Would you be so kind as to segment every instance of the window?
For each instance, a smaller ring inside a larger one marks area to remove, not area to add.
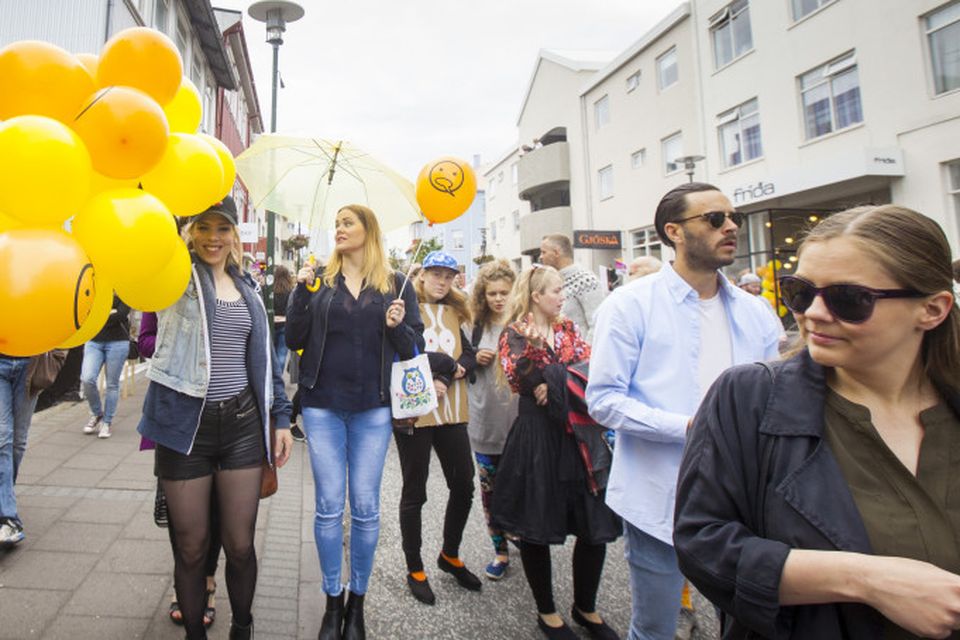
[[[611,164],[598,170],[598,191],[600,200],[604,200],[613,197],[613,168]]]
[[[451,239],[452,249],[464,249],[464,232],[461,230],[454,230],[451,235]]]
[[[676,47],[673,47],[657,59],[658,79],[659,88],[662,90],[674,84],[678,81],[678,75],[677,52]]]
[[[601,128],[610,123],[609,102],[609,97],[605,95],[594,103],[595,125],[597,129]]]
[[[850,52],[800,77],[800,86],[802,97],[806,138],[812,139],[863,121],[855,52]]]
[[[497,181],[499,182],[503,182],[504,178],[504,172],[502,171],[500,171],[497,176]]]
[[[626,78],[626,91],[631,92],[639,86],[639,82],[641,77],[641,71],[637,71]]]
[[[759,157],[763,154],[757,99],[753,99],[723,114],[718,117],[719,124],[718,129],[722,162],[725,167],[731,167]]]
[[[511,166],[511,181],[512,185],[518,185],[518,163],[514,162]]]
[[[642,256],[652,256],[662,260],[662,244],[654,226],[637,229],[631,232],[631,240],[632,256],[635,258]]]
[[[960,2],[953,2],[928,15],[925,19],[925,25],[930,51],[930,57],[933,70],[935,93],[940,94],[960,88]]]
[[[176,21],[175,40],[177,47],[180,52],[183,59],[186,60],[188,52],[188,36],[189,30],[185,21],[179,17]]]
[[[163,32],[166,32],[168,27],[169,9],[169,0],[156,0],[154,7],[154,24],[155,28]]]
[[[670,174],[682,169],[682,165],[675,161],[683,155],[682,140],[682,136],[679,132],[662,140],[662,154],[665,174]]]
[[[203,86],[203,78],[202,55],[193,55],[191,63],[191,79],[199,91]],[[199,52],[203,50],[195,44],[194,51]]]
[[[715,59],[715,67],[720,68],[753,48],[750,24],[749,5],[747,0],[736,0],[710,19],[710,27]]]
[[[493,242],[497,242],[497,224],[494,222],[490,227],[490,233],[491,241]]]
[[[791,0],[793,20],[797,21],[821,7],[833,2],[835,0]]]
[[[515,210],[512,214],[513,220],[513,227],[515,231],[519,231],[520,227],[520,215],[519,210]]]
[[[960,160],[956,160],[947,164],[948,178],[948,193],[952,199],[955,217],[956,229],[960,232]]]
[[[644,163],[646,151],[644,147],[632,153],[630,157],[631,161],[631,169],[638,169],[642,167]]]

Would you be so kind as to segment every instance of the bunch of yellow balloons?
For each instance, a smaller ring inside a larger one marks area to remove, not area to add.
[[[99,56],[71,53],[44,41],[22,41],[0,48],[0,208],[0,353],[21,357],[81,344],[98,334],[111,310],[114,291],[132,307],[149,312],[167,307],[183,294],[192,272],[189,255],[177,232],[174,216],[191,216],[221,200],[232,190],[236,174],[232,154],[217,138],[197,133],[203,114],[199,91],[183,73],[182,59],[173,41],[158,31],[141,27],[124,30],[107,42]]]
[[[779,317],[783,317],[787,314],[788,310],[784,304],[778,304],[778,300],[780,299],[779,284],[775,279],[776,272],[782,269],[782,263],[778,260],[771,260],[764,266],[757,269],[757,274],[761,277],[762,291],[761,296],[767,300],[776,311]]]

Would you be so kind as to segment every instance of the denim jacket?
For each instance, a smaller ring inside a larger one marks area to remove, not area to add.
[[[210,376],[210,344],[212,332],[209,322],[214,316],[216,307],[216,292],[210,268],[193,254],[192,276],[184,293],[172,306],[157,313],[157,333],[154,353],[147,372],[150,382],[144,402],[143,413],[138,429],[140,434],[166,447],[187,455],[191,452],[203,409]],[[289,428],[292,407],[286,395],[282,378],[274,374],[271,364],[272,346],[265,310],[257,286],[249,275],[240,273],[235,267],[227,268],[250,312],[252,327],[247,346],[246,366],[251,389],[257,402],[262,419],[268,457],[272,446],[269,436],[270,416],[279,430]]]

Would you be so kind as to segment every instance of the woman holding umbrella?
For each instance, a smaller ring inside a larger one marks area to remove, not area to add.
[[[315,288],[316,275],[311,267],[300,269],[287,311],[286,343],[290,349],[303,349],[299,372],[302,412],[316,488],[315,536],[327,602],[319,635],[320,640],[365,639],[363,606],[379,533],[379,498],[383,466],[392,430],[389,388],[391,367],[396,355],[405,360],[424,348],[423,328],[413,287],[405,287],[402,275],[391,271],[382,245],[380,227],[374,211],[362,205],[346,205],[336,215],[335,248]],[[344,596],[341,578],[344,505],[348,479],[351,517],[349,598],[344,612]]]

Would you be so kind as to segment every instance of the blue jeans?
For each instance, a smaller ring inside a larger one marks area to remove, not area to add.
[[[680,572],[674,547],[648,535],[624,520],[625,556],[629,566],[632,597],[632,616],[627,640],[673,640],[679,612],[684,578]]]
[[[84,395],[88,402],[91,413],[96,416],[102,416],[104,422],[111,425],[119,399],[119,379],[129,352],[129,340],[118,341],[100,342],[89,341],[85,344],[81,375],[81,382],[83,386]],[[105,400],[102,407],[97,385],[97,378],[104,363],[106,367],[106,383]]]
[[[285,324],[275,326],[274,333],[274,370],[276,374],[282,377],[287,357],[289,351],[285,341]]]
[[[25,446],[34,403],[27,395],[27,377],[28,359],[12,359],[0,356],[0,517],[19,518],[14,491],[14,485]],[[22,448],[18,451],[18,442]]]
[[[336,596],[342,592],[341,574],[343,541],[343,518],[348,478],[351,516],[349,590],[358,595],[366,593],[380,530],[380,489],[385,458],[392,431],[390,407],[386,407],[357,412],[338,411],[304,406],[302,412],[316,490],[315,536],[323,579],[323,589],[326,594]]]

